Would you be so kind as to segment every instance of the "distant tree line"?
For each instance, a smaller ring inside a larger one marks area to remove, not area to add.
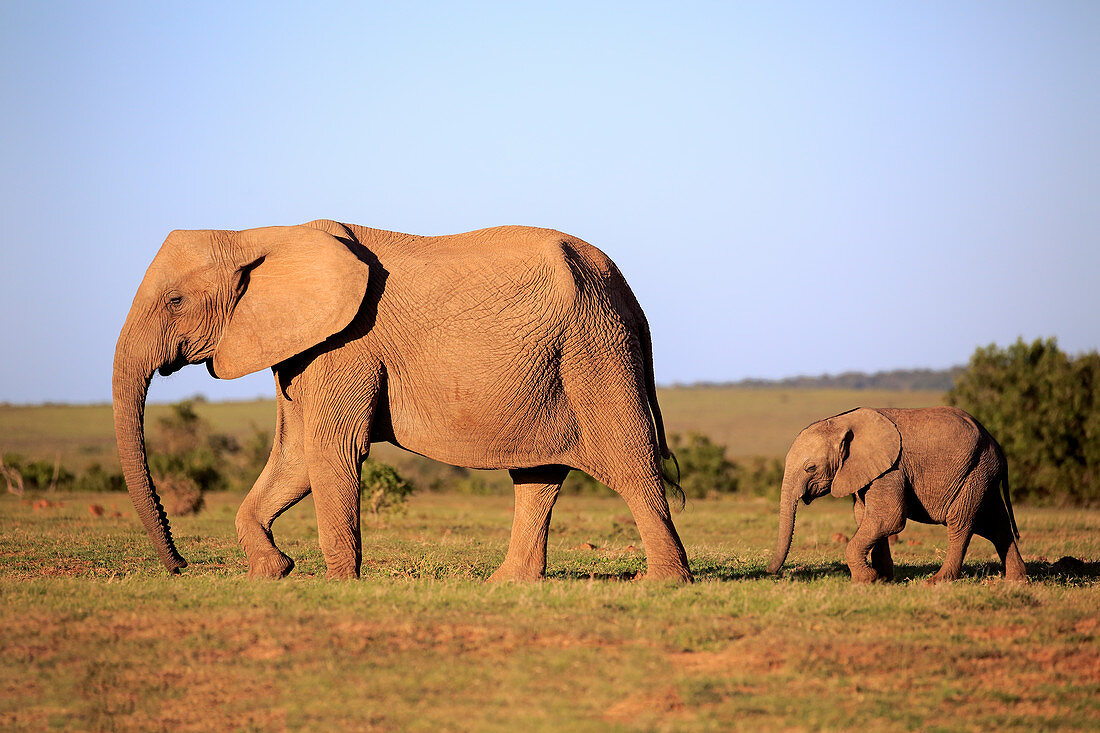
[[[946,369],[902,369],[870,373],[850,371],[835,375],[799,376],[775,380],[761,379],[748,379],[726,382],[696,382],[687,384],[675,383],[673,387],[704,388],[718,388],[739,387],[743,388],[846,389],[875,389],[899,391],[946,391],[952,389],[955,379],[966,369],[960,365]]]
[[[1041,503],[1100,505],[1100,356],[1095,351],[1072,357],[1059,350],[1054,339],[1026,343],[1021,340],[1003,350],[995,345],[976,349],[967,366],[943,371],[909,370],[763,382],[741,382],[742,386],[800,386],[899,389],[946,389],[948,402],[975,415],[999,441],[1008,458],[1013,500]],[[200,510],[207,490],[246,490],[261,472],[271,448],[270,434],[256,429],[246,440],[215,432],[195,411],[193,400],[172,405],[171,412],[160,420],[157,439],[150,445],[149,464],[170,514]],[[665,463],[664,470],[689,499],[736,493],[776,497],[784,471],[781,457],[728,458],[725,446],[700,433],[672,434],[669,441],[677,461]],[[435,463],[412,471],[416,479],[401,475],[396,468],[368,459],[363,468],[361,486],[364,509],[375,515],[400,510],[419,484],[429,490],[476,494],[508,491],[506,485],[486,482],[479,473]],[[8,453],[0,462],[0,472],[10,491],[37,490],[124,491],[123,476],[94,464],[77,476],[54,461],[28,460]],[[580,471],[572,471],[563,488],[564,493],[608,493],[609,489]]]

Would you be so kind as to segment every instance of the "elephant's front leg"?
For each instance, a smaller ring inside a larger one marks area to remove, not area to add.
[[[876,541],[872,547],[870,553],[870,564],[882,581],[894,581],[894,565],[889,545],[889,536]]]
[[[564,480],[568,474],[569,469],[561,467],[544,467],[533,469],[522,469],[510,471],[515,487],[515,504],[512,530],[505,560],[488,580],[494,582],[509,580],[518,581],[538,580],[545,577],[547,540],[552,509]]]
[[[846,560],[851,572],[853,582],[864,583],[893,579],[893,564],[887,537],[902,530],[905,524],[904,503],[904,480],[899,471],[894,470],[874,481],[865,491],[862,499],[856,497],[854,511],[859,527],[846,549]],[[866,560],[870,552],[871,564]]]
[[[278,549],[274,543],[271,527],[276,518],[307,495],[310,491],[309,479],[304,462],[293,462],[273,455],[252,489],[246,497],[236,516],[236,527],[239,543],[245,551],[249,567],[249,575],[253,577],[279,578],[288,574],[294,567],[294,561]]]
[[[236,528],[239,542],[247,555],[250,577],[278,578],[287,575],[294,566],[293,560],[275,546],[271,529],[274,520],[309,493],[310,488],[302,441],[302,418],[292,406],[280,399],[274,445],[266,466],[243,502],[236,516]]]
[[[875,541],[870,550],[870,566],[876,574],[877,578],[887,581],[892,581],[894,577],[894,567],[889,545],[889,537]],[[864,501],[859,492],[853,494],[854,503],[853,514],[858,528],[862,525],[866,509]]]

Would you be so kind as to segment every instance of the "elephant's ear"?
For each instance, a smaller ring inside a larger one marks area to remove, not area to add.
[[[237,272],[239,296],[227,321],[212,361],[212,371],[219,378],[232,379],[272,366],[310,348],[348,326],[359,310],[367,291],[369,268],[336,237],[312,227],[294,226],[247,230],[239,233],[240,266]]]
[[[847,496],[863,488],[895,466],[900,455],[901,445],[901,436],[895,424],[875,409],[860,408],[830,419],[839,429],[841,437],[840,453],[842,462],[832,482],[831,493],[838,497]]]

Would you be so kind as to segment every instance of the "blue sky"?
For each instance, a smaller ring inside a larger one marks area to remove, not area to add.
[[[0,401],[109,401],[112,349],[140,279],[166,234],[174,228],[245,228],[329,218],[414,233],[446,234],[501,224],[546,225],[580,237],[607,251],[625,273],[651,321],[658,383],[951,365],[965,362],[976,346],[1053,335],[1070,353],[1100,348],[1100,4],[1084,2],[820,3],[72,3],[34,2],[0,6],[0,344]],[[214,400],[273,394],[269,373],[219,383],[200,366],[154,381],[150,399],[170,400],[201,391]]]

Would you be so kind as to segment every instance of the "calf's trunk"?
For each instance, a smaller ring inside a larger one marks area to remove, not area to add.
[[[791,545],[797,504],[800,495],[799,488],[789,469],[784,474],[780,503],[780,524],[776,549],[772,560],[768,566],[767,572],[771,574],[777,573],[785,561]]]

